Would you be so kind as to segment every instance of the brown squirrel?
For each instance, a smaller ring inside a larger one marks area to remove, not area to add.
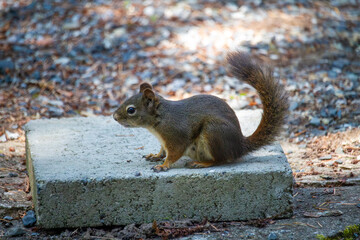
[[[232,52],[227,55],[227,61],[231,72],[235,77],[244,81],[254,87],[259,94],[264,107],[261,121],[255,132],[250,137],[244,137],[237,118],[234,112],[225,101],[215,96],[202,94],[178,101],[168,101],[154,92],[151,84],[143,82],[140,86],[140,92],[126,100],[113,114],[114,119],[126,127],[142,127],[147,129],[158,138],[161,144],[161,149],[159,153],[146,155],[146,160],[157,161],[166,157],[164,163],[153,167],[156,172],[168,170],[173,163],[183,156],[187,156],[195,161],[188,163],[188,167],[197,168],[208,167],[235,160],[246,154],[272,142],[281,129],[283,121],[288,109],[287,96],[284,89],[274,77],[270,68],[263,68],[255,62],[246,54],[239,52]]]

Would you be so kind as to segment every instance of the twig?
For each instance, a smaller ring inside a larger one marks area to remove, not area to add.
[[[327,205],[331,202],[327,201],[323,203],[318,207],[324,206],[322,205]]]
[[[293,135],[296,137],[300,136],[301,135],[307,131],[305,130],[302,131],[295,134]]]
[[[326,211],[330,209],[326,208],[314,207],[314,209],[321,210],[322,211]]]
[[[317,229],[317,227],[313,225],[306,223],[307,226]]]
[[[215,228],[213,229],[218,232],[221,231],[212,224],[209,225],[213,228]]]

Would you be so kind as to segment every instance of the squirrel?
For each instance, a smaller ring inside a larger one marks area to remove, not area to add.
[[[186,167],[195,168],[204,168],[233,161],[274,141],[281,129],[283,122],[288,110],[288,104],[287,95],[282,85],[274,78],[271,68],[261,66],[247,54],[236,51],[228,53],[226,57],[230,72],[235,77],[253,86],[258,93],[263,105],[263,112],[261,122],[253,134],[248,137],[243,136],[238,120],[232,108],[223,100],[215,96],[203,94],[193,96],[189,98],[177,101],[167,100],[155,93],[151,84],[145,82],[140,85],[139,93],[129,98],[114,112],[113,117],[117,122],[126,127],[140,127],[148,129],[161,143],[160,153],[143,156],[150,161],[159,161],[165,158],[163,164],[152,167],[155,172],[167,171],[171,165],[183,156],[189,156],[193,161],[188,163]]]

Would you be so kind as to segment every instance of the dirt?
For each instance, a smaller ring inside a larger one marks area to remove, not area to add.
[[[281,144],[290,164],[297,183],[308,184],[327,185],[325,184],[337,182],[344,185],[344,184],[356,181],[360,183],[360,158],[360,128],[352,128],[343,132],[331,133],[324,136],[315,137],[304,143],[295,143],[288,140],[281,141]]]

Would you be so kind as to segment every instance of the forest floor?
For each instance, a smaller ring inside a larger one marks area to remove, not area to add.
[[[125,98],[135,93],[140,82],[150,81],[158,93],[167,98],[177,100],[201,93],[212,94],[223,98],[235,109],[257,109],[263,107],[254,89],[226,74],[225,56],[228,51],[236,49],[249,53],[263,63],[274,67],[274,74],[282,83],[289,94],[290,110],[280,142],[292,168],[297,187],[295,191],[303,200],[295,204],[295,220],[312,208],[313,192],[327,192],[316,197],[320,202],[335,201],[344,213],[339,216],[326,217],[320,219],[341,219],[336,231],[347,224],[353,223],[345,217],[359,211],[360,198],[350,198],[359,194],[360,159],[360,13],[358,0],[306,1],[239,1],[239,5],[232,2],[195,1],[114,1],[110,0],[86,1],[57,1],[1,0],[0,5],[0,226],[0,236],[17,227],[21,230],[19,218],[32,206],[26,170],[24,125],[31,119],[102,115],[110,115]],[[111,232],[123,232],[124,227],[113,229],[88,229],[64,230],[54,233],[45,233],[36,228],[26,229],[20,236],[39,238],[61,237],[66,238],[82,237],[103,239],[110,238]],[[194,232],[206,232],[223,229],[216,234],[233,233],[244,228],[231,228],[205,223]],[[305,229],[322,229],[329,224],[304,221],[303,224],[293,224],[294,232],[301,232]],[[252,239],[263,238],[262,232],[270,227],[258,229],[243,236]],[[337,197],[336,190],[348,198]],[[273,226],[271,219],[264,225]],[[327,187],[310,190],[315,186]],[[277,231],[277,236],[286,236]],[[245,222],[239,225],[248,226]]]

